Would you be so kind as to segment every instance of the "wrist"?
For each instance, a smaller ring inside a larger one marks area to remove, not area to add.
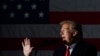
[[[30,56],[28,55],[23,55],[26,56]]]
[[[30,55],[26,55],[24,56],[28,56]]]

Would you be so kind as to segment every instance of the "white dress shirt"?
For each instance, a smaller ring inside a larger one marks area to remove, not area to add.
[[[72,52],[76,44],[77,43],[73,43],[70,47],[70,56]],[[68,49],[68,46],[67,47]]]

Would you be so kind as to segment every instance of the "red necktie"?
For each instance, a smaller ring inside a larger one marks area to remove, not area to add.
[[[68,45],[67,50],[65,54],[65,56],[70,56],[70,47]]]

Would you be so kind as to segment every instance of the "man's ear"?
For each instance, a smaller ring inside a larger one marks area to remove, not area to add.
[[[78,31],[74,31],[73,34],[73,36],[76,36],[78,33]]]

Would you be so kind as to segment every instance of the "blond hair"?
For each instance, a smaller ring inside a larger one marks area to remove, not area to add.
[[[78,23],[74,21],[70,20],[63,20],[65,21],[61,21],[60,24],[61,28],[64,24],[71,24],[73,29],[77,30],[78,31],[78,35],[79,39],[82,39],[83,37],[82,28],[81,24]]]

